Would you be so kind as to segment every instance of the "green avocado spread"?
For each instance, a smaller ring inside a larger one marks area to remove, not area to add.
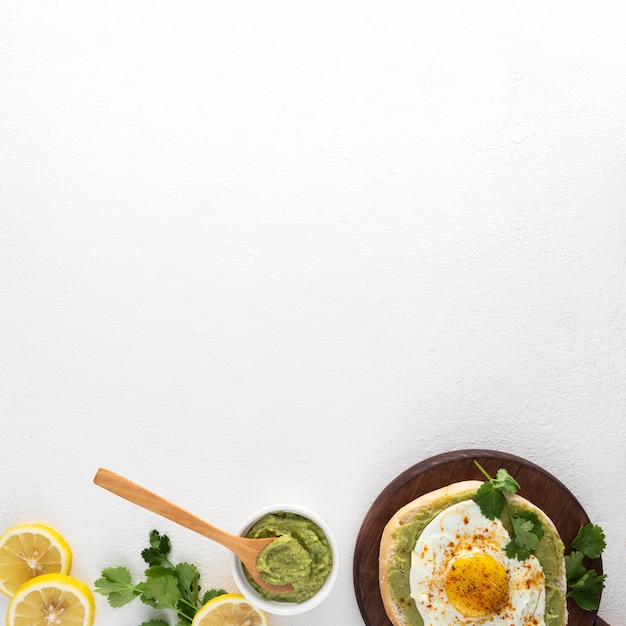
[[[403,612],[409,626],[423,626],[423,620],[410,594],[409,578],[411,566],[411,553],[421,532],[432,519],[449,506],[474,497],[476,491],[469,491],[453,497],[447,497],[433,502],[430,507],[420,512],[412,522],[406,523],[397,529],[393,535],[396,552],[389,565],[388,572],[388,583],[393,599]],[[554,585],[564,553],[564,547],[560,539],[551,529],[543,525],[544,533],[534,553],[541,565],[545,576],[546,592],[546,605],[544,619],[546,626],[562,626],[564,621],[563,608],[563,593]],[[513,532],[507,513],[503,512],[501,519],[508,532]],[[510,502],[511,510],[515,515],[521,508],[519,504]]]
[[[332,568],[332,551],[323,530],[312,521],[302,516],[288,512],[277,512],[266,515],[257,521],[245,536],[254,538],[279,537],[260,552],[256,565],[264,581],[277,586],[291,584],[295,590],[285,593],[275,593],[262,589],[252,580],[247,571],[245,573],[248,580],[264,599],[300,603],[315,595],[325,582]]]

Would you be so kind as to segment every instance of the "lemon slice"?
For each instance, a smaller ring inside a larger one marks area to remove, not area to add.
[[[255,608],[240,594],[224,594],[214,598],[205,604],[196,614],[192,622],[192,626],[268,626],[268,622],[265,613]]]
[[[6,595],[12,596],[23,583],[41,574],[56,573],[68,574],[71,566],[72,554],[69,546],[60,534],[47,526],[40,524],[25,524],[10,528],[0,538],[0,591]]]
[[[35,577],[23,584],[12,597],[7,612],[6,626],[91,626],[94,620],[95,606],[92,592],[86,584],[68,575],[53,573]]]

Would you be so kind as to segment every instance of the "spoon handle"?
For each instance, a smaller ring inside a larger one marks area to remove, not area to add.
[[[237,554],[240,537],[226,532],[212,525],[175,504],[126,478],[107,469],[99,468],[94,478],[94,483],[130,502],[170,520],[213,540],[230,549]]]

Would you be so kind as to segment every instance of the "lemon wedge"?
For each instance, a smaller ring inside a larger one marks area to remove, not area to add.
[[[0,538],[0,592],[11,597],[23,583],[39,575],[51,573],[69,574],[72,560],[72,554],[69,546],[60,534],[51,528],[42,524],[25,524],[11,527]]]
[[[94,620],[95,606],[93,595],[88,586],[82,582],[70,576],[64,574],[53,573],[38,576],[24,583],[16,592],[11,599],[7,612],[6,626],[92,626]]]
[[[265,613],[249,604],[243,595],[237,594],[224,594],[214,598],[205,604],[196,614],[192,622],[192,626],[268,626],[268,622]]]

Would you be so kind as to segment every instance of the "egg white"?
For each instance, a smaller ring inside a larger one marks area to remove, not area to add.
[[[482,514],[478,505],[471,499],[451,506],[440,513],[424,528],[411,555],[410,590],[413,598],[426,626],[467,626],[477,624],[484,626],[545,626],[545,578],[540,564],[534,555],[523,561],[507,557],[503,549],[511,538],[500,520],[490,520]],[[507,571],[509,582],[508,600],[498,612],[488,617],[475,618],[462,615],[448,600],[445,588],[445,573],[451,560],[462,555],[470,555],[475,553],[486,554],[501,563]]]

